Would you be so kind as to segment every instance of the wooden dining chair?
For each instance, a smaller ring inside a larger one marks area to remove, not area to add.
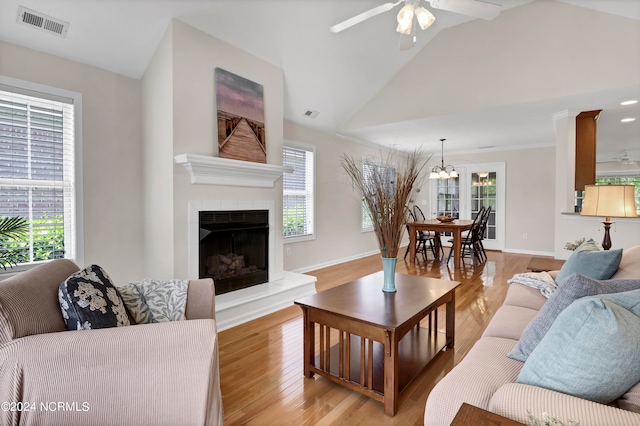
[[[491,213],[492,207],[488,206],[485,210],[480,225],[478,235],[478,251],[482,258],[481,262],[486,262],[487,258],[486,252],[483,243],[483,241],[486,235],[488,222]]]
[[[432,245],[431,237],[422,231],[417,231],[416,240],[416,252],[420,252],[423,255],[425,262],[428,260],[426,246],[427,242]],[[407,220],[416,221],[416,217],[409,207],[405,207],[405,211],[407,218]],[[410,250],[410,246],[407,246],[407,249],[405,253],[404,258],[406,258]],[[409,227],[407,224],[407,232],[411,232]]]
[[[435,258],[439,258],[439,259],[444,257],[444,251],[441,243],[439,239],[439,235],[437,233],[429,231],[419,231],[429,240],[430,248]],[[413,205],[414,213],[414,217],[418,220],[427,220],[423,212],[418,205]]]
[[[461,245],[462,249],[461,254],[461,258],[464,262],[464,257],[471,257],[474,267],[476,267],[478,263],[485,263],[480,253],[480,226],[485,214],[486,209],[483,205],[474,219],[469,231],[462,238]],[[451,259],[454,250],[453,243],[453,239],[448,242],[452,243],[447,262]]]

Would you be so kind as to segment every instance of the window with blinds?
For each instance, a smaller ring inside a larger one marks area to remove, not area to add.
[[[363,176],[366,188],[373,184],[372,180],[377,180],[379,185],[383,183],[388,184],[387,192],[393,193],[394,189],[394,185],[391,183],[395,180],[396,169],[393,167],[377,164],[367,161],[363,161]],[[373,231],[373,221],[371,213],[366,203],[363,198],[362,205],[362,221],[361,225],[362,231]]]
[[[285,239],[300,237],[310,237],[314,235],[314,228],[315,166],[314,158],[316,153],[312,147],[302,147],[297,146],[283,146],[283,165],[293,167],[294,173],[285,173],[283,179],[283,235]]]
[[[25,264],[57,258],[74,257],[74,165],[74,110],[73,99],[47,99],[23,94],[24,90],[10,91],[0,89],[0,217],[21,217],[28,221],[28,231],[23,238],[0,242],[0,254],[12,253],[18,264]]]

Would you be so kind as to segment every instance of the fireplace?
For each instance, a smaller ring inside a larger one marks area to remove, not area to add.
[[[207,236],[220,230],[211,224],[203,229],[200,224],[201,212],[229,214],[231,218],[238,218],[237,213],[249,211],[250,216],[257,211],[266,211],[268,215],[268,229],[265,235],[267,247],[265,258],[268,281],[261,284],[226,292],[222,295],[218,289],[223,287],[218,278],[214,280],[216,290],[215,303],[215,313],[218,332],[290,306],[295,300],[315,293],[315,277],[295,272],[281,270],[283,253],[281,222],[276,215],[277,209],[275,200],[188,200],[188,277],[195,278],[201,276],[200,263],[200,242],[205,239],[210,240],[216,235]],[[228,255],[231,251],[228,247],[222,250],[222,255]],[[245,258],[245,265],[252,263]],[[240,239],[235,237],[236,242]]]
[[[215,283],[216,296],[226,293],[269,282],[269,210],[226,210],[224,211],[199,211],[199,278],[212,278]]]

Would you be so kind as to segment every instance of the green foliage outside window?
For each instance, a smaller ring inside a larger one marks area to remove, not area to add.
[[[17,234],[10,238],[0,237],[0,267],[6,269],[6,266],[29,262],[31,249],[34,255],[32,261],[40,261],[60,258],[64,258],[64,221],[62,215],[56,215],[52,217],[45,216],[41,218],[35,219],[30,223],[21,218],[24,222],[26,227],[21,233]],[[29,227],[32,229],[32,248],[30,248]]]
[[[291,208],[285,209],[285,213],[283,216],[283,236],[297,236],[305,234],[305,227],[304,218],[296,214],[297,212],[297,208]]]

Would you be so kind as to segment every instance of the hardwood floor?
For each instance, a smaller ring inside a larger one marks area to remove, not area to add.
[[[505,281],[516,273],[526,272],[526,266],[532,256],[489,252],[487,263],[474,269],[470,266],[455,271],[438,262],[422,262],[414,266],[399,258],[396,272],[461,281],[456,293],[456,344],[454,349],[444,352],[401,393],[399,412],[393,417],[385,416],[382,404],[317,376],[312,379],[303,377],[303,328],[301,310],[298,306],[292,306],[250,322],[219,333],[220,373],[226,425],[355,425],[359,424],[394,425],[422,425],[426,399],[433,386],[457,363],[461,360],[482,333],[489,321],[504,299],[508,285]],[[322,291],[382,269],[379,254],[361,259],[307,273],[317,277],[316,291]],[[437,323],[444,329],[444,318]]]

